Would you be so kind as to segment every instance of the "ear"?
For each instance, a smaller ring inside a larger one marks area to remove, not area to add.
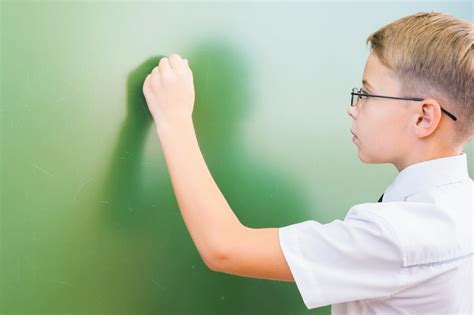
[[[441,107],[437,101],[428,97],[427,99],[423,100],[421,107],[417,111],[416,115],[415,132],[417,136],[421,138],[431,135],[435,131],[438,126],[441,119]]]

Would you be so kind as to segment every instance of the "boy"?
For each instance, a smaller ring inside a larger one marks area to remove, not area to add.
[[[360,159],[366,163],[392,163],[400,172],[378,201],[352,206],[344,219],[324,224],[311,220],[280,228],[253,229],[242,225],[229,206],[211,176],[199,148],[191,119],[194,102],[193,77],[187,61],[175,53],[162,59],[145,80],[143,90],[164,154],[175,194],[186,226],[203,260],[211,270],[248,277],[295,281],[307,309],[332,304],[332,314],[403,313],[440,314],[473,314],[473,182],[468,173],[466,153],[461,150],[474,137],[474,64],[473,60],[474,38],[473,24],[441,13],[432,12],[413,14],[390,23],[369,36],[371,50],[364,69],[362,90],[353,90],[351,105],[346,109],[353,121],[351,129]]]

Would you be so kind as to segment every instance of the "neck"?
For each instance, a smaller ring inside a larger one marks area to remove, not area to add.
[[[455,156],[461,154],[462,150],[462,147],[450,148],[444,148],[440,149],[438,143],[438,146],[419,146],[419,150],[414,150],[406,154],[405,154],[393,163],[399,172],[411,165],[425,161],[446,157]]]

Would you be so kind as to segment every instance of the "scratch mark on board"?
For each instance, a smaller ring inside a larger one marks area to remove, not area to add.
[[[77,190],[73,198],[73,203],[75,203],[77,199],[78,196],[86,184],[92,180],[93,179],[92,177],[88,179],[83,182]]]
[[[156,280],[152,279],[150,280],[159,288],[163,290],[165,289],[163,288],[162,285],[159,284]]]
[[[54,176],[55,175],[51,173],[38,166],[37,164],[33,163],[32,164],[33,166],[42,172],[50,176]]]

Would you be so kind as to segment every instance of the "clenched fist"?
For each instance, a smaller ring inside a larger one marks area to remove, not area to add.
[[[195,93],[192,72],[186,59],[183,60],[178,54],[173,53],[166,57],[161,58],[158,64],[146,78],[143,85],[143,92],[149,109],[152,115],[156,125],[158,125],[163,122],[177,122],[184,119],[188,120],[191,119],[195,98]]]

